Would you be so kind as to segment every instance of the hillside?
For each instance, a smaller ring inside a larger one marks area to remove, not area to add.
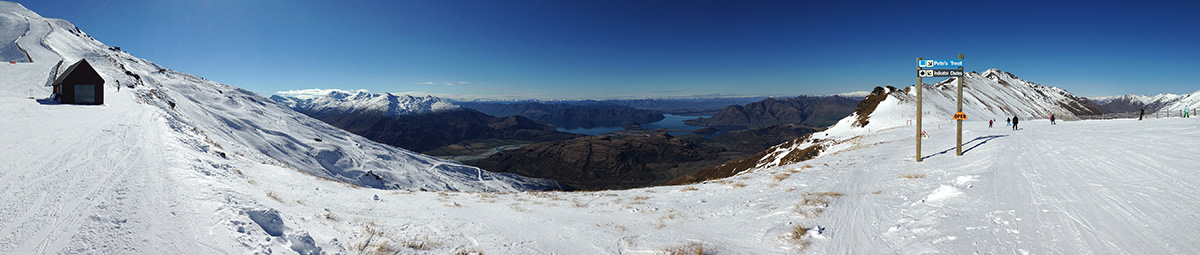
[[[501,152],[482,159],[468,161],[464,163],[492,171],[512,173],[527,176],[555,180],[573,189],[590,190],[639,188],[666,184],[682,175],[729,161],[752,155],[777,144],[818,131],[812,128],[795,125],[774,125],[760,128],[727,132],[711,139],[707,139],[694,135],[673,136],[661,131],[636,131],[616,132],[601,136],[590,136],[561,141],[537,143],[515,150]]]
[[[853,111],[858,100],[839,96],[818,97],[804,96],[789,98],[769,98],[756,102],[743,105],[730,105],[709,118],[700,118],[688,121],[688,125],[717,127],[721,129],[742,129],[784,124],[796,124],[813,127],[822,127],[829,126],[848,115]]]

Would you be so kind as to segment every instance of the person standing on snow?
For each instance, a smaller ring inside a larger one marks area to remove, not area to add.
[[[1143,120],[1144,113],[1145,113],[1144,109],[1145,108],[1141,109],[1140,108],[1139,121],[1142,120]]]
[[[1006,118],[1006,126],[1011,126],[1012,122],[1011,124],[1011,118]]]
[[[993,118],[993,120],[989,120],[989,128],[992,128],[994,120]]]
[[[1055,116],[1053,115],[1050,116],[1050,121],[1052,125],[1056,125],[1055,120]]]
[[[1013,129],[1014,131],[1018,130],[1018,121],[1019,123],[1018,117],[1014,116],[1012,119],[1012,123]]]

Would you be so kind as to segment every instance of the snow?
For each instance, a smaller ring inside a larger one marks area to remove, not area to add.
[[[1017,132],[1002,126],[986,128],[986,113],[1040,114],[1055,98],[1029,103],[1011,101],[1018,96],[995,96],[1037,92],[976,89],[972,95],[980,101],[964,126],[965,154],[955,157],[946,99],[928,100],[924,162],[913,161],[914,131],[907,122],[915,109],[909,94],[899,93],[881,102],[866,127],[851,127],[853,115],[814,137],[827,147],[816,159],[798,163],[766,166],[729,178],[690,185],[596,192],[525,192],[536,180],[496,174],[381,145],[333,128],[250,92],[161,67],[123,52],[111,51],[60,20],[30,23],[29,45],[39,45],[44,37],[47,47],[29,47],[33,62],[0,66],[0,143],[0,252],[18,254],[71,253],[106,254],[361,254],[365,249],[382,253],[435,254],[478,252],[489,254],[649,254],[694,243],[720,254],[919,254],[1018,253],[1187,254],[1200,248],[1199,194],[1200,170],[1192,159],[1200,152],[1200,119],[1061,121],[1056,126],[1030,117]],[[105,106],[59,105],[36,100],[49,93],[45,84],[59,58],[70,62],[87,57],[106,80],[137,84],[121,68],[140,74],[144,81],[137,88],[107,89]],[[0,2],[0,14],[43,20],[14,4]],[[374,183],[354,178],[368,171],[382,176]],[[798,238],[791,234],[798,225],[809,230]],[[400,189],[379,189],[374,185],[399,185]]]
[[[1176,100],[1160,109],[1159,113],[1169,114],[1175,117],[1179,117],[1181,111],[1186,110],[1191,111],[1200,107],[1200,90],[1199,90],[1191,94],[1179,96]],[[1192,114],[1189,113],[1190,118]]]

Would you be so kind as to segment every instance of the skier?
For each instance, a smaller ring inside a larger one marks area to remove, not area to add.
[[[1019,123],[1018,117],[1014,116],[1012,119],[1012,123],[1013,129],[1014,131],[1018,130],[1018,121]]]
[[[1050,117],[1050,121],[1052,125],[1056,125],[1055,120],[1055,119],[1054,115],[1051,115]]]
[[[1141,110],[1140,108],[1139,121],[1142,120],[1143,120],[1143,118],[1145,111],[1143,107]]]
[[[1006,118],[1006,126],[1010,126],[1012,125],[1011,118]]]
[[[993,118],[993,120],[989,120],[989,128],[992,128],[994,120]]]

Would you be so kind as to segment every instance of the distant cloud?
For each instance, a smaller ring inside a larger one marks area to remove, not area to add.
[[[312,89],[295,90],[281,91],[277,91],[276,94],[287,97],[291,97],[301,99],[309,99],[323,96],[327,95],[331,92],[337,91],[346,93],[367,92],[369,90],[361,89],[357,90],[353,92],[339,89],[317,89]]]
[[[433,85],[436,83],[432,82],[419,82],[414,84],[421,85]]]
[[[470,82],[460,81],[458,82],[457,83],[457,84],[464,85],[472,84]]]

